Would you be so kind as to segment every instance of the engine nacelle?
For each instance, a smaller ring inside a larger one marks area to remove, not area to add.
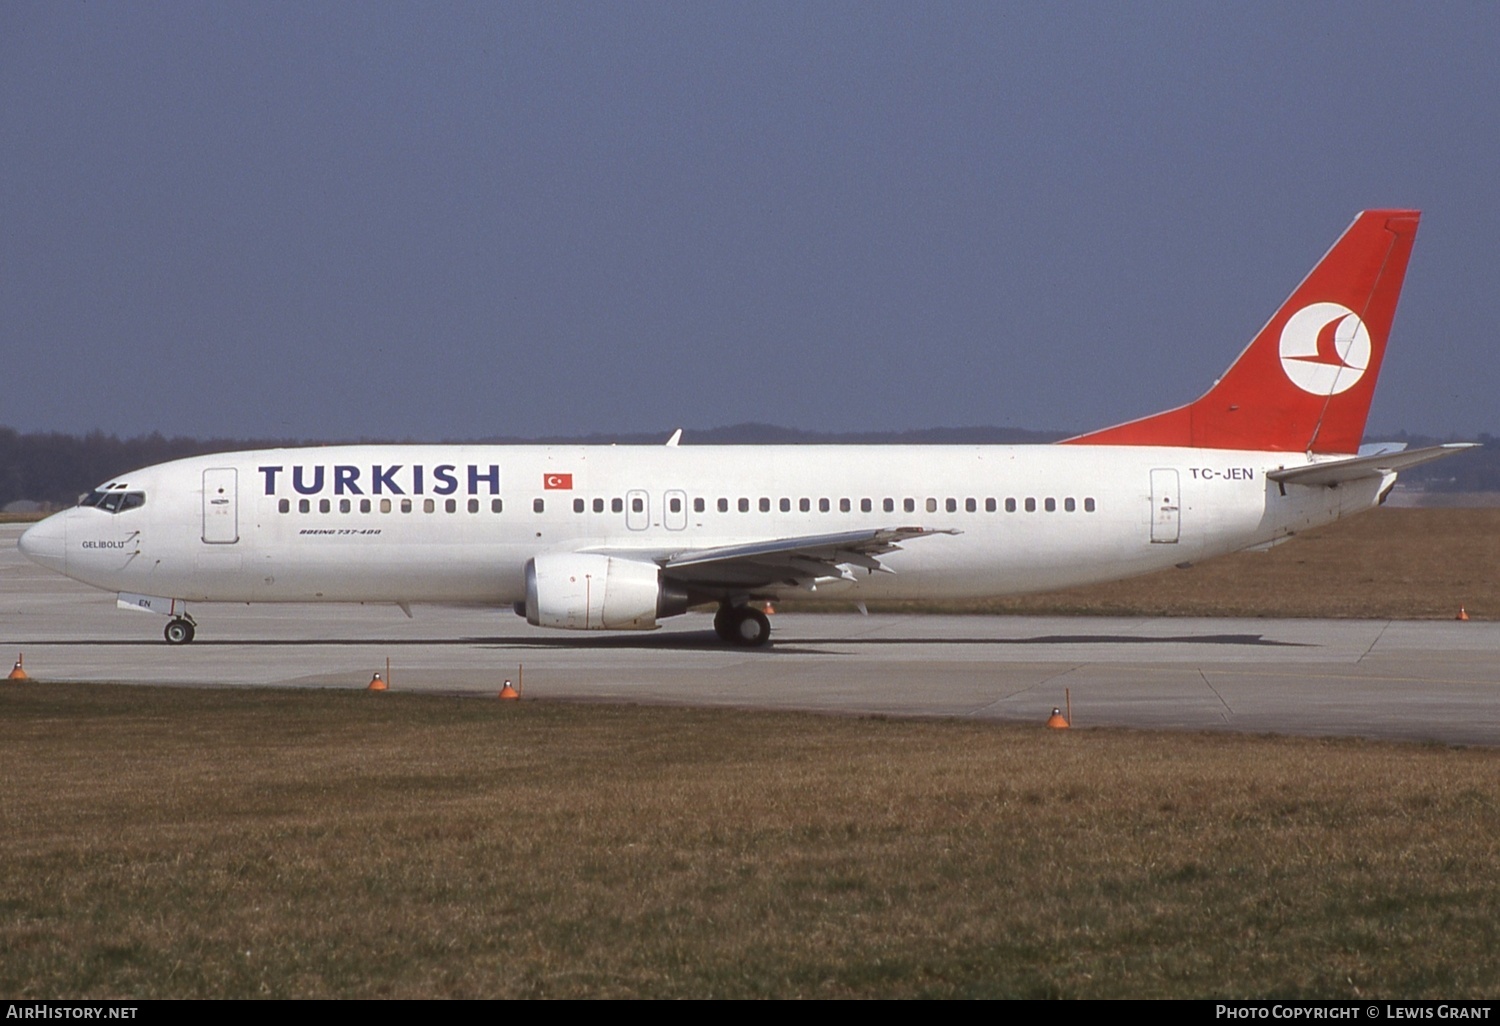
[[[534,557],[526,563],[525,618],[535,626],[571,629],[655,629],[658,618],[685,612],[689,598],[680,588],[662,585],[659,568],[654,563],[596,554],[561,553]]]

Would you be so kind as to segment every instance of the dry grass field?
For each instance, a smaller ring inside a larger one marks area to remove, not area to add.
[[[1382,508],[1298,536],[1266,552],[1235,554],[1182,570],[1171,570],[1131,580],[1044,594],[950,605],[925,604],[923,608],[943,611],[1052,614],[1394,618],[1399,619],[1452,618],[1462,605],[1473,619],[1500,617],[1500,508],[1397,509]],[[912,608],[898,604],[883,604],[880,609]]]
[[[1500,990],[1500,752],[1364,742],[1079,730],[703,710],[501,702],[388,693],[178,689],[19,683],[0,686],[0,991],[11,997],[1169,997],[1173,996],[1492,997]]]

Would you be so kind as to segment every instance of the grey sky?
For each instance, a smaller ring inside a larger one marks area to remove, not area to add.
[[[994,424],[1045,429],[1098,427],[1195,398],[1224,368],[1361,207],[1411,205],[1425,212],[1370,428],[1465,435],[1498,430],[1500,245],[1500,4],[901,4],[765,3],[201,4],[10,2],[0,8],[0,424],[21,429],[253,436],[461,438],[706,427],[755,420],[824,431]]]

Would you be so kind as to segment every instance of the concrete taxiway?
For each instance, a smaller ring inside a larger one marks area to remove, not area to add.
[[[24,651],[26,670],[39,681],[104,681],[216,686],[363,687],[390,658],[394,689],[491,695],[524,664],[525,692],[533,697],[793,709],[843,713],[962,717],[1042,723],[1070,690],[1075,725],[1341,735],[1500,746],[1500,623],[1452,622],[801,614],[774,617],[774,645],[762,650],[729,650],[716,641],[707,615],[676,617],[655,633],[587,634],[534,629],[507,610],[417,607],[411,620],[393,606],[195,606],[198,640],[173,648],[161,641],[164,617],[116,609],[114,598],[27,563],[14,546],[22,526],[0,524],[0,661]]]

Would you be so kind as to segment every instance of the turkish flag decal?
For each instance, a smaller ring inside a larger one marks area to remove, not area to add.
[[[573,486],[573,474],[546,473],[544,477],[544,490],[571,490]]]

